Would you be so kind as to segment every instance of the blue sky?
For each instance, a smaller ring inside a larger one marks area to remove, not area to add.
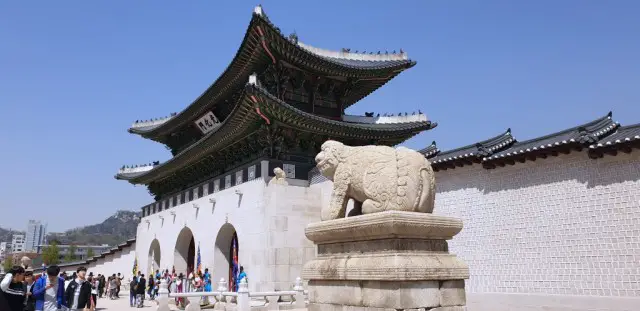
[[[126,132],[133,120],[164,116],[184,108],[211,84],[230,62],[246,30],[255,1],[46,1],[36,2],[4,0],[0,2],[0,151],[0,227],[24,230],[28,218],[44,220],[54,232],[101,221],[119,209],[136,210],[152,200],[145,189],[112,178],[120,166],[168,159],[170,154],[163,146]],[[325,1],[262,1],[266,14],[287,34],[295,31],[302,42],[324,48],[375,51],[404,49],[418,64],[347,111],[356,115],[367,111],[395,113],[420,109],[440,125],[406,142],[409,147],[422,148],[435,139],[441,149],[453,148],[494,136],[509,127],[520,141],[569,127],[597,118],[613,110],[615,120],[623,124],[640,123],[640,2],[628,0],[606,1]]]

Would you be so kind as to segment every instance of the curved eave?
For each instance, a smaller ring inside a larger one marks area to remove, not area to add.
[[[115,179],[126,180],[135,184],[146,184],[164,178],[186,166],[194,164],[206,155],[214,151],[219,150],[228,145],[254,125],[265,120],[282,122],[288,126],[299,130],[345,138],[387,139],[403,141],[421,132],[436,127],[437,123],[429,121],[388,124],[369,124],[345,122],[323,118],[300,110],[276,98],[263,89],[253,84],[247,84],[241,98],[229,117],[215,130],[169,160],[145,172],[117,174]]]
[[[404,137],[408,133],[416,134],[436,127],[437,123],[428,120],[415,122],[374,124],[347,122],[324,118],[298,109],[277,98],[261,87],[252,85],[249,89],[249,92],[259,96],[257,103],[262,111],[277,118],[275,119],[286,121],[287,126],[293,127],[301,130],[312,131],[316,133],[331,135],[337,134],[341,137],[362,138],[368,138],[372,136],[393,138]]]
[[[433,141],[430,145],[418,151],[418,152],[422,154],[428,159],[432,158],[440,152],[440,150],[438,149],[435,141]]]
[[[640,149],[640,123],[627,126],[619,127],[616,132],[589,146],[589,156],[594,159],[601,158],[605,155],[610,155],[614,156],[618,154],[618,150],[628,154],[634,149]]]
[[[482,162],[482,158],[491,154],[498,152],[507,148],[517,141],[511,133],[511,129],[507,129],[506,131],[498,135],[477,143],[446,151],[441,151],[429,159],[433,167],[437,169],[444,168],[455,168]]]
[[[162,178],[179,168],[188,165],[209,152],[211,150],[219,147],[230,141],[236,134],[241,132],[248,127],[250,123],[259,121],[255,113],[250,113],[250,105],[247,105],[246,90],[241,97],[239,104],[235,105],[234,109],[231,113],[219,127],[206,135],[197,142],[191,145],[167,161],[156,166],[152,169],[145,172],[118,174],[114,178],[121,180],[126,180],[134,184],[147,184],[157,179]]]
[[[265,60],[272,61],[272,55],[264,49],[262,40],[268,41],[269,46],[284,56],[285,60],[303,68],[315,71],[328,76],[340,76],[348,78],[354,78],[357,87],[355,92],[348,97],[348,101],[343,104],[347,107],[364,97],[390,80],[402,71],[415,65],[415,61],[410,60],[374,61],[343,59],[326,57],[315,54],[303,48],[286,38],[276,26],[272,24],[264,14],[258,14],[254,13],[241,44],[232,61],[215,82],[208,87],[206,91],[183,110],[165,122],[160,124],[136,128],[131,128],[127,131],[157,141],[162,141],[162,136],[195,119],[212,107],[230,90],[241,86],[249,75],[253,73],[255,65]]]

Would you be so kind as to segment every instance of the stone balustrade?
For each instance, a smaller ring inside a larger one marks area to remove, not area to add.
[[[298,276],[292,291],[249,292],[248,288],[248,284],[244,278],[239,285],[238,292],[231,292],[227,291],[227,283],[223,278],[218,283],[218,287],[216,291],[208,292],[199,292],[169,293],[166,280],[161,281],[160,286],[156,300],[158,304],[156,311],[170,311],[170,299],[180,298],[184,299],[185,311],[200,311],[203,305],[216,310],[250,311],[252,308],[263,310],[306,310],[306,293],[302,284],[302,280]]]
[[[414,114],[392,116],[371,116],[343,115],[342,120],[346,122],[360,123],[375,124],[393,124],[398,123],[421,122],[429,121],[428,120],[426,115],[421,113]]]

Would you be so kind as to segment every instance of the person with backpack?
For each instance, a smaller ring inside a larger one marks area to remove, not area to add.
[[[138,278],[134,276],[130,281],[129,283],[130,295],[130,307],[134,307],[134,306],[136,302],[136,289],[138,282]]]

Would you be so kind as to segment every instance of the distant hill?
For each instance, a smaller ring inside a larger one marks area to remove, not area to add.
[[[123,242],[136,236],[137,227],[140,221],[140,217],[139,213],[131,211],[118,211],[112,216],[108,218],[100,224],[91,225],[68,230],[63,233],[50,233],[47,238],[49,242],[56,241],[60,244],[91,245],[98,245],[107,244],[114,246]]]

